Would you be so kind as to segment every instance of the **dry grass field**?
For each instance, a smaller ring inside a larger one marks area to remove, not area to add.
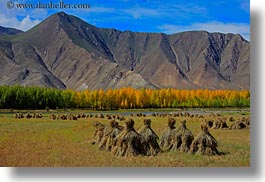
[[[114,167],[250,167],[250,131],[249,127],[240,130],[218,129],[209,129],[211,134],[216,138],[219,144],[218,149],[224,155],[216,156],[210,156],[192,155],[180,152],[170,152],[160,153],[159,155],[150,157],[145,156],[133,157],[117,157],[108,152],[98,150],[97,146],[90,145],[88,141],[92,137],[94,130],[91,123],[98,121],[106,124],[109,122],[106,118],[102,119],[98,118],[83,118],[76,121],[50,120],[46,111],[43,111],[44,118],[38,119],[14,119],[13,114],[7,113],[0,114],[0,166],[47,166],[58,167],[63,166],[67,167],[74,166]],[[177,122],[176,127],[180,125],[179,121],[183,119],[187,119],[187,126],[192,132],[195,137],[200,131],[200,123],[204,120],[200,118],[180,117],[176,117]],[[160,137],[167,124],[168,117],[155,117],[148,115],[145,117],[152,119],[152,128]],[[228,117],[232,116],[236,119],[244,117],[249,117],[249,111],[239,112],[221,112],[221,116]],[[138,129],[143,125],[143,117],[132,117],[135,121],[135,128]],[[207,119],[216,119],[207,113],[202,115]],[[132,118],[128,114],[125,119]],[[229,127],[233,122],[227,122]],[[77,113],[80,111],[71,111]]]

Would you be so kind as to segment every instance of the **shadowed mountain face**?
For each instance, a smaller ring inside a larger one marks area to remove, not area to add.
[[[77,17],[71,16],[64,13],[58,13],[51,16],[35,27],[24,33],[9,37],[0,37],[0,85],[10,85],[14,84],[33,85],[61,88],[69,88],[77,90],[107,88],[117,88],[129,86],[136,88],[165,88],[192,89],[202,88],[217,89],[249,89],[250,71],[250,55],[249,57],[250,44],[239,35],[232,34],[212,33],[201,31],[186,32],[169,35],[158,33],[136,33],[128,31],[123,32],[113,29],[108,29],[98,28],[88,24]]]
[[[16,29],[12,28],[8,28],[0,26],[0,35],[15,35],[23,32],[23,31]]]

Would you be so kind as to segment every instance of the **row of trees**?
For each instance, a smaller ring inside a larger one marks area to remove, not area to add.
[[[54,89],[50,88],[36,87],[10,86],[0,86],[0,108],[10,109],[8,108],[21,109],[67,108],[86,108],[98,110],[128,109],[131,108],[170,108],[193,107],[250,107],[250,92],[247,90],[242,91],[230,90],[188,90],[166,89],[161,89],[157,90],[153,89],[143,89],[123,88],[119,89],[97,90],[90,91],[90,90],[79,91]]]

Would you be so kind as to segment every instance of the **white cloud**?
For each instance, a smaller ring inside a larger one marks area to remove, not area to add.
[[[25,31],[29,30],[31,28],[41,22],[39,21],[41,20],[35,19],[30,19],[32,18],[28,15],[22,19],[20,20],[19,20],[15,17],[7,17],[3,14],[0,14],[0,25],[5,27],[9,27],[19,29]]]
[[[136,19],[140,18],[144,16],[157,16],[162,12],[157,11],[159,10],[144,8],[140,7],[142,8],[135,8],[127,9],[122,12],[124,12],[132,16]]]
[[[208,10],[203,7],[188,3],[186,4],[181,4],[171,5],[173,4],[159,3],[161,4],[156,7],[149,7],[149,8],[138,6],[134,6],[128,9],[123,9],[122,14],[128,15],[134,17],[132,18],[138,19],[144,17],[152,17],[156,18],[163,17],[168,17],[172,18],[172,15],[183,18],[189,18],[198,15],[202,16],[206,16]]]
[[[1,10],[0,13],[0,26],[8,27],[12,28],[16,28],[21,30],[26,31],[28,30],[37,24],[42,20],[48,16],[48,11],[45,9],[26,9],[20,8],[22,9],[16,8],[9,9],[6,7],[6,3],[10,0],[1,0],[0,3]],[[19,3],[21,3],[25,2],[25,0],[20,0]],[[14,1],[15,4],[19,2],[15,1]]]
[[[200,17],[204,17],[207,16],[208,11],[205,7],[199,6],[195,4],[189,3],[185,4],[178,4],[174,5],[170,8],[171,10],[170,16],[171,15],[172,17],[172,10],[176,16],[180,17],[185,18],[193,17],[199,15]],[[166,9],[165,10],[166,13],[168,8]]]
[[[196,23],[189,25],[181,26],[177,25],[167,24],[160,26],[158,28],[165,33],[169,34],[186,31],[199,30],[204,30],[210,32],[215,32],[230,33],[241,34],[245,39],[250,40],[250,26],[249,24],[241,23],[232,23],[214,22],[208,22],[204,23]]]
[[[24,30],[24,31],[28,30],[34,26],[40,23],[41,21],[37,19],[36,20],[32,20],[28,14],[24,19],[21,19],[23,20],[19,22],[18,29]]]

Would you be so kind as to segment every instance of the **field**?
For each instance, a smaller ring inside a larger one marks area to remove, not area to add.
[[[8,110],[0,112],[0,166],[50,166],[54,167],[65,166],[84,166],[107,167],[250,167],[250,131],[249,127],[239,130],[217,129],[210,129],[210,133],[216,138],[219,144],[218,150],[224,154],[217,156],[210,156],[192,155],[180,152],[167,152],[151,157],[144,156],[134,157],[117,157],[108,152],[98,150],[97,146],[94,146],[88,143],[93,134],[94,130],[92,123],[98,121],[107,124],[110,120],[97,118],[83,118],[76,121],[51,120],[47,117],[52,113],[62,112],[63,113],[70,112],[77,113],[81,112],[88,113],[96,111],[80,111],[76,110],[64,111],[41,111],[44,117],[40,119],[14,119],[13,114]],[[205,119],[215,119],[210,113],[218,113],[225,117],[233,116],[236,120],[243,117],[249,117],[249,109],[217,110],[197,109],[199,110],[188,110],[187,112],[197,112],[204,116],[204,118],[176,117],[177,122],[176,126],[179,127],[179,121],[183,119],[187,119],[187,126],[192,132],[195,137],[200,131],[200,123]],[[170,112],[170,110],[158,111],[140,110],[142,111],[122,111],[126,119],[132,118],[129,113],[147,112],[146,118],[152,119],[152,128],[160,137],[167,124],[168,116],[162,117],[154,117],[148,114],[152,112]],[[136,130],[142,126],[143,122],[143,117],[134,117]],[[35,112],[33,111],[18,111],[21,112]],[[226,122],[229,126],[233,122]],[[171,111],[174,112],[185,112],[187,111]]]

